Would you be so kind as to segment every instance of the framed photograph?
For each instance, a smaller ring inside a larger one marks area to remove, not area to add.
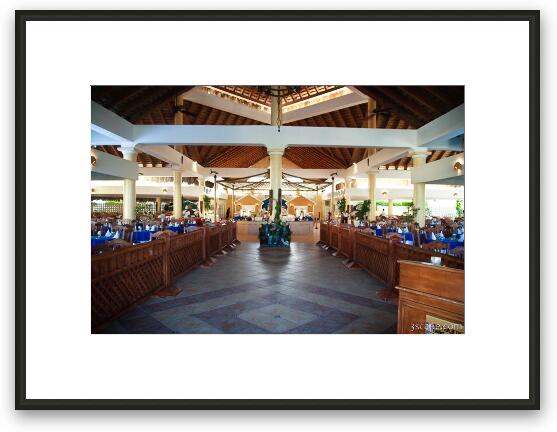
[[[16,372],[16,409],[539,409],[539,162],[539,11],[16,11]]]

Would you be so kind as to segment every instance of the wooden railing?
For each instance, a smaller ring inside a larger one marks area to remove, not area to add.
[[[164,270],[165,255],[167,254],[167,246],[166,241],[161,239],[135,246],[118,250],[111,253],[93,256],[91,260],[92,308],[92,326],[94,330],[111,320],[116,318],[129,307],[146,299],[155,292],[163,288],[165,283]]]
[[[352,240],[354,230],[348,226],[344,226],[340,225],[338,229],[338,252],[340,253],[348,259],[353,260],[353,238]]]
[[[204,229],[197,229],[180,235],[168,237],[168,256],[169,276],[173,279],[189,271],[203,262],[203,253]]]
[[[351,260],[372,275],[386,284],[389,289],[393,289],[399,281],[399,269],[398,260],[403,260],[423,262],[429,262],[432,256],[440,257],[442,265],[458,269],[464,269],[464,259],[408,245],[383,237],[378,237],[349,226],[331,224],[322,222],[320,226],[321,230],[320,237],[322,243],[335,249],[343,256]]]
[[[92,309],[92,329],[96,330],[120,316],[133,306],[142,302],[158,291],[170,288],[176,278],[191,270],[236,241],[236,224],[231,221],[213,226],[190,228],[186,233],[164,237],[159,239],[91,257]]]
[[[206,226],[206,249],[207,257],[211,257],[215,255],[221,251],[221,225],[216,225],[212,226]]]
[[[392,285],[393,271],[393,261],[392,248],[393,242],[387,239],[379,237],[375,237],[371,235],[356,231],[354,234],[354,240],[355,244],[353,261],[371,274],[383,282],[388,286]]]
[[[339,226],[335,224],[329,224],[330,236],[330,246],[334,249],[338,250],[339,238]]]
[[[329,228],[330,224],[328,222],[324,221],[320,221],[320,243],[328,245],[330,243],[329,236]]]

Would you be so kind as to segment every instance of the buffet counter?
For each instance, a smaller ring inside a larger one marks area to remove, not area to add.
[[[237,221],[237,231],[238,235],[258,235],[260,225],[265,222],[259,221]],[[314,222],[301,222],[289,222],[289,224],[292,234],[294,241],[296,236],[308,236],[312,235],[312,231]]]

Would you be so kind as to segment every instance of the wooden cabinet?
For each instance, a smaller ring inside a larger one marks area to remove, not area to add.
[[[400,270],[399,283],[396,287],[399,291],[398,324],[398,333],[464,333],[464,270],[432,265],[428,263],[399,260]]]

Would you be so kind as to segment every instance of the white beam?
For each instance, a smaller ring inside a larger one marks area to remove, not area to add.
[[[184,95],[187,100],[206,106],[251,119],[261,122],[269,124],[271,119],[270,112],[266,112],[241,103],[236,102],[232,99],[223,98],[213,94],[209,94],[200,87],[196,87]]]
[[[203,167],[183,154],[174,149],[169,146],[141,145],[136,145],[136,149],[155,157],[172,165],[173,168],[181,167],[182,171],[188,174],[188,176],[196,176],[200,174],[204,175],[208,175],[210,170]]]
[[[91,166],[91,175],[92,179],[130,179],[137,180],[138,176],[138,168],[137,164],[119,157],[100,151],[91,148],[91,154],[95,156],[96,160],[96,164]]]
[[[367,97],[362,97],[362,95],[354,92],[352,93],[334,98],[298,109],[287,112],[283,114],[283,124],[284,124],[316,116],[368,102],[367,101]]]
[[[464,153],[456,155],[425,164],[421,166],[413,168],[411,176],[412,183],[426,183],[449,184],[464,184]],[[456,161],[463,165],[461,171],[456,171],[454,168]]]
[[[91,131],[106,137],[107,142],[102,143],[105,144],[109,144],[112,140],[111,144],[119,144],[132,142],[134,138],[134,125],[106,108],[95,102],[91,101]]]
[[[278,132],[276,127],[270,126],[223,126],[207,125],[203,126],[191,125],[135,125],[135,141],[139,144],[166,145],[171,144],[206,145],[232,145],[236,146],[247,145],[287,146],[360,147],[366,148],[373,147],[416,147],[416,130],[404,129],[377,129],[355,128],[317,127],[284,127]]]
[[[365,159],[353,165],[346,170],[346,176],[355,178],[362,177],[367,177],[367,173],[371,170],[377,170],[380,166],[391,162],[407,155],[409,150],[408,148],[384,148]],[[375,130],[373,129],[365,129],[368,130]]]
[[[465,116],[464,103],[447,113],[428,123],[417,130],[417,142],[419,146],[424,146],[434,150],[439,149],[446,149],[463,150],[463,140],[460,144],[460,148],[453,148],[459,144],[452,139],[464,134],[464,114]]]

